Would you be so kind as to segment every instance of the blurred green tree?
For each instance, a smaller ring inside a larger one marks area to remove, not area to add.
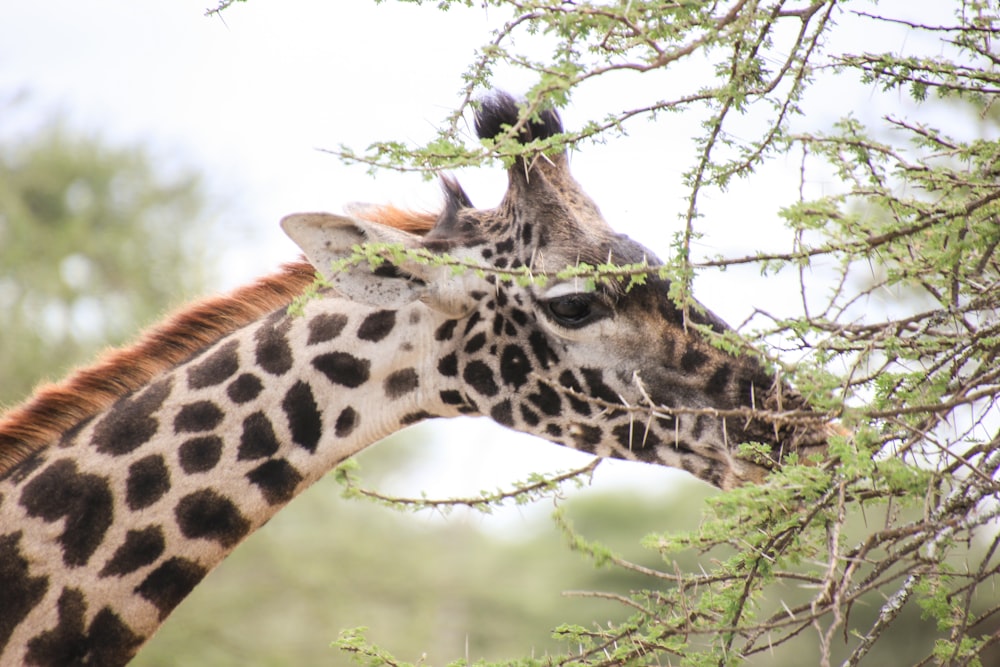
[[[115,148],[94,135],[72,130],[55,120],[18,138],[0,137],[0,313],[4,314],[0,335],[0,406],[10,404],[25,396],[40,378],[55,378],[105,345],[117,344],[176,302],[203,289],[207,278],[203,250],[209,224],[200,177],[192,171],[161,170],[148,150],[137,146]]]

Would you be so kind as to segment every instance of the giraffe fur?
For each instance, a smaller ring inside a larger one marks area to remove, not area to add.
[[[213,567],[306,487],[351,455],[408,425],[431,418],[482,414],[507,427],[594,454],[677,467],[723,489],[764,479],[769,467],[738,457],[737,444],[752,440],[769,446],[775,465],[787,454],[821,450],[832,428],[818,419],[809,427],[755,417],[719,418],[726,410],[809,410],[803,399],[750,356],[732,356],[712,346],[686,323],[668,295],[669,282],[654,278],[628,291],[610,285],[589,289],[571,280],[527,287],[413,262],[330,274],[330,263],[364,240],[395,242],[502,269],[553,271],[578,262],[660,263],[651,251],[612,230],[569,172],[567,156],[558,152],[511,166],[507,193],[495,209],[476,209],[454,179],[444,179],[445,203],[437,214],[410,213],[389,207],[352,205],[345,215],[295,214],[282,223],[309,258],[238,291],[188,307],[129,347],[45,389],[0,420],[0,665],[124,665]],[[497,93],[485,100],[475,119],[480,137],[491,138],[517,123],[518,105],[512,97]],[[561,132],[561,120],[547,110],[520,131],[524,142]],[[331,282],[296,315],[287,309],[319,270]],[[690,318],[721,333],[729,327],[707,309],[695,308]]]

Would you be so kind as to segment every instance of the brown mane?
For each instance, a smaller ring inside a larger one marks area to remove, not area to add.
[[[217,340],[273,311],[286,305],[312,283],[316,271],[306,261],[287,264],[278,272],[235,290],[230,295],[208,298],[188,305],[145,332],[131,346],[111,350],[92,365],[77,370],[62,381],[42,386],[29,399],[0,416],[0,476],[68,430],[110,407],[115,401],[147,384],[158,374],[181,363]],[[408,211],[389,206],[373,206],[355,215],[413,233],[426,233],[434,224],[436,214]]]
[[[119,398],[143,386],[160,373],[191,357],[195,353],[226,335],[287,304],[313,281],[315,274],[313,267],[304,261],[285,265],[279,272],[237,289],[227,296],[208,298],[185,307],[141,335],[137,342],[127,347],[111,350],[91,366],[79,369],[62,381],[40,387],[31,398],[0,417],[0,475],[74,426],[106,409]]]
[[[417,211],[403,209],[390,205],[353,204],[347,207],[348,213],[353,216],[415,234],[424,235],[432,229],[440,216],[439,212]]]

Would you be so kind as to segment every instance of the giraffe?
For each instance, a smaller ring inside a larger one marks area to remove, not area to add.
[[[346,215],[316,213],[289,215],[281,224],[307,257],[226,296],[207,299],[181,310],[128,346],[46,388],[0,419],[0,665],[125,664],[209,571],[296,495],[340,462],[396,430],[430,418],[485,414],[504,426],[594,454],[678,467],[722,489],[760,480],[789,452],[822,451],[831,427],[820,419],[806,425],[761,417],[762,410],[809,410],[802,397],[769,374],[756,358],[728,354],[705,341],[668,296],[669,283],[656,277],[628,291],[614,284],[591,287],[572,279],[524,286],[499,280],[493,272],[464,272],[403,258],[372,270],[365,266],[334,272],[330,266],[361,242],[382,242],[439,252],[485,267],[552,271],[577,262],[660,263],[653,253],[610,227],[570,173],[566,153],[555,152],[510,166],[507,192],[496,209],[475,209],[455,179],[443,178],[444,206],[434,216],[378,206],[351,206]],[[479,137],[493,138],[518,122],[518,101],[496,92],[483,100],[474,120]],[[525,125],[518,138],[526,142],[563,131],[558,113],[549,109]],[[318,269],[329,283],[296,314],[288,313],[291,301],[309,287]],[[766,444],[771,461],[749,461],[736,455],[736,445],[748,440]],[[705,308],[695,307],[690,321],[721,333],[729,327]]]

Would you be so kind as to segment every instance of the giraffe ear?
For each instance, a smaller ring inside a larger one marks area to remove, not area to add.
[[[330,269],[333,263],[351,255],[355,246],[364,243],[401,243],[407,248],[415,246],[415,237],[409,233],[365,221],[357,218],[326,213],[304,213],[289,215],[282,219],[281,226],[288,236],[302,249],[312,265],[341,293],[352,300],[388,308],[399,308],[419,298],[425,289],[423,281],[397,271],[372,271],[366,266],[358,266],[346,271],[334,272]]]
[[[385,225],[353,217],[326,213],[303,213],[286,216],[281,222],[282,229],[304,252],[312,265],[342,294],[351,300],[385,308],[397,309],[417,300],[452,317],[461,317],[469,312],[473,305],[458,285],[448,280],[446,271],[415,262],[408,262],[398,265],[384,265],[373,271],[365,263],[337,273],[331,270],[332,263],[353,255],[355,246],[364,243],[401,244],[406,250],[421,247],[421,236]]]

